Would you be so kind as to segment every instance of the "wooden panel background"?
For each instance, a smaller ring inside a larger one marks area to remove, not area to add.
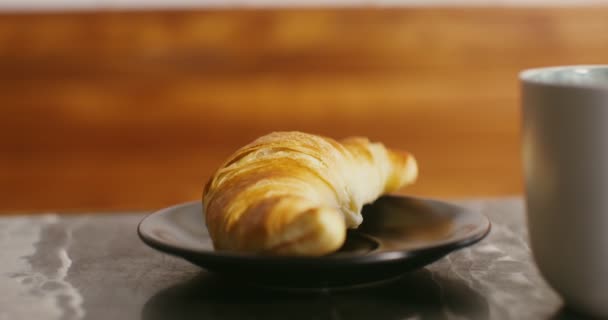
[[[199,197],[203,184],[214,168],[237,147],[272,130],[301,130],[337,137],[360,134],[415,153],[420,163],[420,182],[403,192],[434,197],[502,196],[521,193],[517,73],[523,68],[561,64],[605,63],[608,56],[608,8],[403,8],[399,9],[289,9],[254,11],[242,10],[0,14],[0,211],[151,209]]]

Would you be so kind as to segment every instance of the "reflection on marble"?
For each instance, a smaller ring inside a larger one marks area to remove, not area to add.
[[[0,255],[2,263],[0,267],[0,307],[0,319],[79,319],[83,317],[84,311],[81,307],[82,297],[77,289],[65,280],[72,262],[66,249],[71,239],[71,225],[60,223],[60,219],[55,215],[43,215],[33,219],[22,217],[5,218],[0,220]]]
[[[303,319],[432,319],[447,318],[446,309],[442,307],[442,303],[448,302],[458,306],[449,312],[461,318],[470,319],[488,319],[488,308],[486,299],[460,281],[438,278],[425,269],[421,270],[405,275],[398,280],[383,285],[360,289],[333,292],[325,291],[302,293],[290,293],[243,285],[221,277],[208,274],[203,272],[192,279],[165,289],[153,296],[143,308],[142,319],[149,320],[168,319],[172,317],[184,319],[284,319],[287,314],[292,320]],[[444,283],[444,287],[440,287],[437,283]]]
[[[493,223],[492,230],[486,239],[477,245],[454,253],[428,267],[434,274],[438,274],[448,278],[460,279],[471,288],[488,299],[489,311],[489,319],[518,319],[523,317],[527,319],[539,319],[548,318],[561,303],[558,297],[545,283],[541,278],[531,259],[525,224],[523,203],[519,201],[504,202],[486,202],[479,209],[490,217]]]
[[[377,286],[353,290],[289,293],[242,285],[220,276],[210,274],[182,260],[159,253],[145,246],[136,236],[135,227],[145,214],[138,213],[57,216],[51,215],[0,217],[0,319],[285,319],[573,319],[573,315],[561,309],[561,300],[541,279],[531,259],[525,226],[522,201],[517,198],[477,201],[464,201],[459,204],[481,211],[490,217],[494,226],[489,236],[477,245],[453,253],[425,268],[405,275],[396,281]]]

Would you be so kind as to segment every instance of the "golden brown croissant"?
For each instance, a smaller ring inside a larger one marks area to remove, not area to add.
[[[384,193],[391,192],[414,181],[417,175],[417,164],[409,153],[388,150],[382,144],[369,142],[366,138],[349,138],[340,142],[320,136],[298,132],[276,132],[259,138],[234,153],[209,181],[205,187],[203,202],[205,207],[206,223],[216,249],[279,255],[300,255],[315,256],[327,254],[338,250],[344,242],[347,228],[356,228],[362,221],[361,210],[364,204],[372,202]]]

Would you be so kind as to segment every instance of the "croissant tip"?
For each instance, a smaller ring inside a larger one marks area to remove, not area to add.
[[[301,230],[307,226],[311,231],[305,235],[291,241],[283,243],[271,250],[271,254],[305,256],[321,256],[332,253],[340,249],[346,239],[346,229],[344,219],[341,213],[336,208],[330,207],[317,207],[309,210],[305,212],[287,228],[294,230]]]
[[[419,172],[418,168],[418,164],[416,158],[412,155],[408,153],[408,158],[407,158],[404,171],[405,171],[404,177],[405,177],[406,182],[412,183],[417,180]]]

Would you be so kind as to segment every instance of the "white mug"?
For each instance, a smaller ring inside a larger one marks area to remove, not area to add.
[[[563,298],[567,306],[573,310],[597,316],[608,316],[608,66],[570,66],[532,69],[521,72],[523,122],[522,135],[527,214],[531,247],[536,264],[546,280]]]

